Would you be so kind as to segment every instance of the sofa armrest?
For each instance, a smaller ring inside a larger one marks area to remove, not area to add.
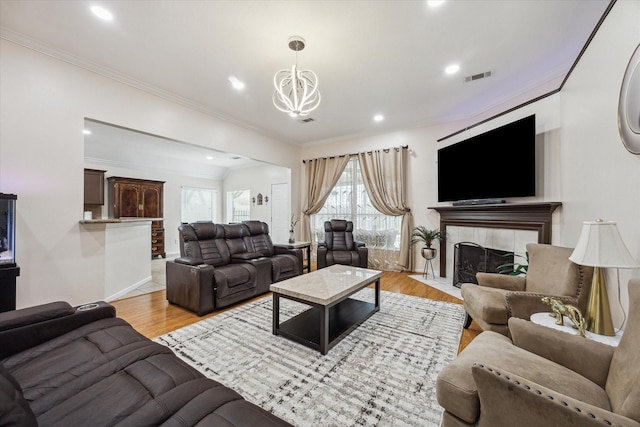
[[[326,268],[327,266],[327,256],[328,250],[326,244],[323,242],[319,242],[317,248],[316,254],[317,268],[318,269]]]
[[[363,268],[368,268],[368,248],[365,246],[357,246],[356,249],[358,253],[360,261],[359,267]]]
[[[275,253],[276,254],[287,254],[296,256],[298,258],[299,262],[300,273],[302,273],[302,267],[304,259],[304,254],[302,249],[298,248],[287,248],[283,246],[274,245]]]
[[[190,265],[178,262],[166,261],[166,297],[169,302],[191,310],[201,316],[214,310],[214,267],[207,264]]]
[[[532,314],[542,312],[551,312],[551,308],[549,305],[542,302],[542,297],[551,296],[558,299],[565,304],[577,306],[578,301],[575,297],[551,295],[539,293],[521,292],[507,292],[505,295],[507,306],[511,317],[515,317],[520,319],[529,320]]]
[[[479,286],[510,290],[513,291],[525,291],[526,278],[522,276],[512,276],[504,274],[478,272],[480,273],[476,273],[476,277]]]
[[[366,246],[365,242],[359,241],[354,241],[354,244],[356,248],[364,247]]]
[[[59,301],[26,308],[4,312],[0,313],[0,332],[11,329],[48,320],[67,316],[74,313],[75,309],[67,302]]]
[[[509,321],[509,329],[514,345],[561,365],[594,382],[604,389],[615,348],[592,340],[520,319],[512,318]]]
[[[102,301],[73,308],[67,302],[57,302],[6,312],[0,314],[0,359],[5,358],[11,355],[45,342],[76,329],[81,326],[104,318],[115,317],[116,313],[115,307],[105,302]]]
[[[472,368],[473,377],[477,387],[481,410],[478,426],[507,427],[513,426],[515,420],[521,420],[520,425],[563,426],[599,427],[605,425],[612,425],[626,427],[640,427],[640,423],[596,406],[585,403],[571,396],[567,396],[540,385],[524,377],[483,364],[475,364]]]
[[[184,257],[178,257],[180,258],[175,258],[173,261],[177,263],[182,264],[193,266],[198,266],[196,265],[204,264],[204,260],[200,258]]]

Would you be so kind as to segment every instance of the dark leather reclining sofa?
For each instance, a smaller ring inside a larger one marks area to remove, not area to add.
[[[115,307],[103,302],[92,304],[90,309],[75,308],[64,302],[56,302],[0,314],[0,426],[72,426],[76,427],[125,426],[291,426],[286,422],[245,400],[236,392],[213,380],[209,379],[177,357],[170,349],[144,337],[125,321],[115,317]]]
[[[260,221],[245,221],[234,224],[215,224],[211,222],[199,222],[180,225],[179,230],[181,257],[166,262],[166,293],[168,301],[202,315],[253,297],[268,292],[270,284],[302,274],[303,257],[301,249],[287,249],[273,244],[269,235],[268,225]]]

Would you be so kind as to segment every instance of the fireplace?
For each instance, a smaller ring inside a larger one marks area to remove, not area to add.
[[[476,272],[486,272],[495,273],[500,265],[506,264],[514,262],[514,256],[513,252],[505,251],[491,248],[487,248],[471,242],[462,242],[454,244],[454,260],[453,285],[459,288],[462,283],[473,283],[477,284]]]

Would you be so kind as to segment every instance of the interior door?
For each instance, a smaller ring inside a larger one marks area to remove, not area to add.
[[[273,243],[286,243],[289,237],[290,219],[290,214],[289,183],[282,183],[280,184],[272,184],[270,203],[271,205],[271,224],[270,233]]]

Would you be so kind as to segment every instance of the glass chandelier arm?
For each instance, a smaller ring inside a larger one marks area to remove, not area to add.
[[[289,112],[293,111],[294,107],[290,99],[285,93],[286,87],[290,85],[291,79],[289,74],[289,70],[283,69],[277,72],[274,76],[274,84],[275,90],[273,96],[273,100],[274,104],[278,110],[285,112]],[[281,79],[278,81],[280,75],[283,75]]]
[[[304,41],[295,37],[294,45],[290,39],[289,47],[296,52],[296,63],[291,67],[290,71],[283,69],[278,71],[274,76],[274,85],[273,102],[275,107],[279,110],[288,113],[293,116],[304,116],[317,108],[320,102],[321,98],[318,88],[318,79],[316,74],[310,70],[299,70],[297,66],[297,51],[304,49]]]
[[[300,81],[299,78],[296,65],[293,65],[291,71],[291,87],[292,89],[290,93],[292,93],[293,97],[293,101],[294,111],[299,111],[298,94],[298,86]]]

